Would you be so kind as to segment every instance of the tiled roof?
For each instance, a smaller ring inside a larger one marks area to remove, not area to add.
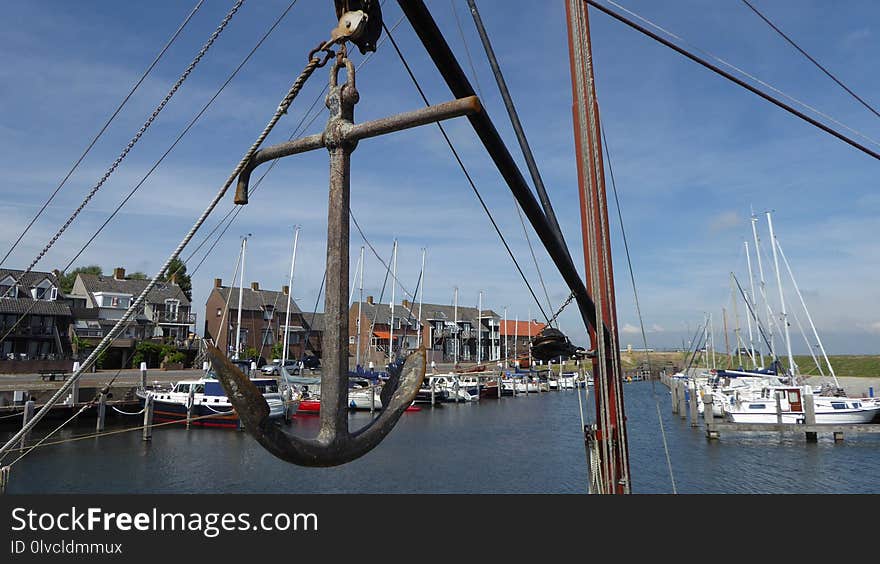
[[[2,298],[0,301],[0,313],[21,315],[25,314],[40,315],[71,316],[71,311],[67,304],[61,303],[56,301],[40,300],[34,300],[30,298]]]
[[[500,323],[500,335],[504,336],[504,335],[524,337],[528,336],[531,337],[537,336],[540,331],[544,329],[546,324],[534,321],[502,321]]]
[[[129,279],[119,280],[111,276],[102,276],[78,273],[87,291],[91,293],[107,292],[129,294],[136,298],[146,287],[150,280],[135,280]],[[147,297],[147,301],[151,303],[163,303],[167,299],[178,299],[181,306],[189,306],[190,302],[180,287],[169,282],[159,282],[150,292]]]
[[[254,290],[248,287],[243,289],[242,298],[242,311],[263,311],[264,305],[273,305],[276,312],[283,313],[287,313],[287,305],[288,299],[287,295],[282,292],[270,290]],[[238,288],[221,287],[211,291],[218,293],[225,303],[228,299],[229,310],[237,310],[238,306],[239,292]],[[301,313],[301,311],[294,301],[291,299],[291,313]]]
[[[28,290],[48,278],[53,285],[57,288],[60,286],[56,276],[51,272],[33,271],[22,274],[25,271],[12,269],[0,269],[0,281],[3,281],[7,276],[11,276],[16,279],[21,278],[18,283],[19,289],[19,295],[30,295]]]
[[[481,312],[478,308],[458,305],[457,310],[454,305],[422,303],[422,321],[443,320],[452,323],[457,318],[461,322],[469,322],[473,325],[476,325],[478,314],[482,313],[482,319],[500,317],[491,310],[484,308]],[[374,313],[378,310],[376,323],[385,324],[390,323],[390,307],[386,304],[361,302],[362,311],[367,318],[372,320]],[[404,306],[399,304],[395,306],[395,318],[412,319],[415,323],[419,307],[417,303],[409,306],[413,314]],[[358,307],[356,302],[353,307]]]

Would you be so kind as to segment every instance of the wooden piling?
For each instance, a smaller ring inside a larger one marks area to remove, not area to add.
[[[189,393],[187,401],[186,427],[187,430],[189,430],[191,425],[192,418],[192,414],[194,407],[194,386],[190,385]]]
[[[433,407],[435,404],[435,385],[436,383],[434,379],[432,378],[430,382],[431,396],[431,406]]]
[[[782,415],[781,400],[780,396],[778,392],[776,392],[775,395],[776,406],[777,420],[777,424],[782,424],[783,420]]]
[[[143,441],[150,441],[152,437],[153,414],[154,408],[154,399],[152,394],[147,394],[145,398],[144,416],[143,425],[143,433],[142,437]]]
[[[96,432],[100,433],[104,431],[105,427],[106,405],[106,394],[102,393],[99,395],[99,399],[97,407],[97,413]]]
[[[142,390],[146,390],[147,374],[147,366],[146,362],[140,362],[140,371],[141,379],[140,386]]]
[[[804,406],[805,424],[809,425],[813,425],[816,423],[815,408],[815,402],[813,394],[805,394],[803,398]],[[818,442],[817,433],[813,432],[805,432],[805,438],[807,442]]]
[[[498,399],[502,399],[502,381],[501,374],[500,371],[497,379],[498,387]]]
[[[840,442],[844,440],[844,433],[841,431],[836,431],[832,434],[835,442]]]
[[[5,494],[8,485],[11,466],[3,466],[0,470],[0,494]]]
[[[679,381],[679,406],[678,411],[680,418],[685,419],[687,416],[687,402],[686,389],[687,383],[684,381]]]
[[[704,414],[704,419],[707,439],[711,440],[715,440],[719,438],[719,434],[715,425],[713,403],[713,394],[703,394]]]
[[[35,412],[35,400],[28,400],[25,404],[23,413],[22,424],[23,428],[33,417]],[[25,448],[25,447],[30,435],[30,431],[22,436],[21,441],[21,448]]]
[[[697,397],[697,393],[700,393],[697,390],[696,383],[692,383],[690,386],[690,427],[699,427],[699,417]],[[704,408],[705,411],[705,405]]]
[[[673,380],[669,382],[669,393],[671,394],[670,398],[672,401],[672,414],[675,415],[678,413],[678,380]]]

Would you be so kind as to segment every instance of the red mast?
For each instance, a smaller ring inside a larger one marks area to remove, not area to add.
[[[566,0],[566,5],[573,99],[573,115],[584,254],[587,288],[596,303],[597,327],[588,327],[592,347],[596,354],[592,359],[597,425],[587,433],[591,456],[591,487],[597,493],[631,493],[622,386],[613,275],[598,105],[595,89],[587,7],[583,0]]]

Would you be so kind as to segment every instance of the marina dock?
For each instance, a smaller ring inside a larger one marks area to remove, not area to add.
[[[846,434],[871,434],[880,433],[880,423],[857,424],[816,424],[812,395],[805,395],[804,423],[781,423],[782,413],[778,413],[778,423],[735,423],[713,415],[711,396],[704,396],[704,411],[699,415],[697,403],[694,399],[696,392],[693,382],[673,378],[663,373],[659,379],[670,391],[672,413],[683,419],[689,419],[691,428],[702,428],[708,440],[719,440],[724,433],[739,433],[743,432],[766,433],[803,434],[806,442],[816,442],[819,434],[832,435],[835,442],[843,441]]]

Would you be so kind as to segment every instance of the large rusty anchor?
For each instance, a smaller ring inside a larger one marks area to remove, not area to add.
[[[350,157],[359,140],[481,111],[479,100],[473,96],[377,120],[353,124],[354,107],[360,97],[355,87],[355,69],[343,52],[331,69],[329,90],[326,101],[330,116],[324,132],[262,149],[256,153],[240,175],[235,198],[237,204],[247,204],[249,178],[255,167],[267,161],[323,147],[328,148],[330,160],[328,232],[325,310],[325,330],[322,343],[320,430],[316,439],[304,439],[284,432],[278,423],[269,420],[269,407],[256,386],[217,348],[209,347],[208,356],[246,430],[273,455],[292,463],[307,466],[334,466],[356,459],[374,448],[391,430],[418,393],[426,372],[426,354],[423,347],[409,355],[399,372],[393,372],[380,393],[384,408],[380,415],[365,427],[353,433],[348,430],[348,346]],[[337,77],[343,67],[347,73],[346,81],[339,85]]]

